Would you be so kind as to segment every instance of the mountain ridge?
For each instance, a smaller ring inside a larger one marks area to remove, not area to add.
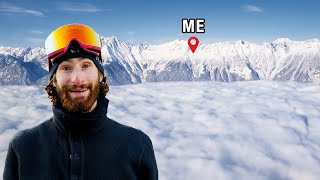
[[[258,44],[240,40],[232,42],[220,42],[209,44],[204,44],[200,43],[194,54],[190,51],[187,41],[178,39],[158,45],[154,45],[146,43],[134,45],[120,41],[116,36],[102,37],[102,50],[103,66],[109,77],[108,82],[112,85],[120,85],[147,82],[170,81],[194,81],[205,80],[230,82],[237,81],[266,79],[271,80],[291,80],[301,82],[320,83],[320,40],[315,38],[302,41],[294,41],[287,38],[280,38],[268,43],[264,43]],[[49,81],[45,72],[48,67],[44,48],[39,47],[35,48],[16,48],[0,46],[0,85],[21,84],[45,84]],[[18,82],[13,73],[20,74],[24,74]],[[19,63],[12,64],[4,63],[9,58],[11,63],[19,60],[21,66],[18,66]]]

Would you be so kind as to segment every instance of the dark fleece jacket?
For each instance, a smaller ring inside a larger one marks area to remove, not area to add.
[[[118,123],[106,117],[108,102],[106,98],[100,97],[96,108],[91,113],[69,113],[58,104],[53,104],[53,117],[37,126],[33,128],[21,131],[10,142],[5,164],[3,180],[49,180],[53,179],[58,180],[76,179],[87,180],[131,180],[140,179],[153,180],[158,179],[158,171],[152,143],[149,137],[141,131]]]

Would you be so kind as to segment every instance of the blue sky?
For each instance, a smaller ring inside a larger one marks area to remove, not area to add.
[[[102,36],[116,36],[122,41],[134,44],[147,42],[151,44],[158,44],[175,40],[176,39],[188,39],[191,35],[196,35],[202,43],[212,43],[217,42],[242,40],[259,43],[264,42],[270,42],[276,39],[285,37],[294,40],[304,40],[314,38],[320,38],[320,3],[316,0],[250,0],[199,0],[201,1],[192,0],[132,1],[114,1],[116,0],[84,1],[79,0],[65,2],[61,1],[33,0],[24,1],[18,0],[13,0],[9,1],[0,1],[0,18],[1,22],[0,35],[0,45],[4,46],[19,47],[43,47],[45,39],[49,35],[51,31],[62,25],[72,23],[80,23],[88,25],[92,27]],[[181,29],[182,23],[181,18],[205,18],[205,34],[182,34]]]

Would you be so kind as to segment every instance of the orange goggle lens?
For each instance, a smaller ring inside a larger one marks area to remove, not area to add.
[[[87,26],[80,24],[68,24],[70,25],[65,25],[58,28],[49,35],[46,40],[45,43],[46,54],[47,54],[49,58],[61,53],[62,53],[67,50],[69,43],[73,40],[77,40],[85,50],[94,51],[92,52],[100,51],[101,49],[101,42],[100,37],[93,29],[88,26]]]

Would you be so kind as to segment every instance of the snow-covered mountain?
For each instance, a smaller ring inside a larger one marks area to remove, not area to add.
[[[270,80],[290,80],[302,82],[320,83],[320,39],[312,39],[304,41],[295,41],[285,38],[278,39],[270,43],[257,44],[243,41],[229,42],[222,42],[210,44],[200,44],[194,54],[190,51],[186,40],[178,40],[158,45],[151,45],[146,43],[137,45],[133,45],[120,41],[115,37],[102,37],[103,46],[102,51],[104,61],[103,65],[109,77],[109,83],[112,85],[117,85],[146,82],[167,81],[193,81],[206,80],[230,82],[234,81],[255,80],[265,79]],[[47,72],[47,62],[44,48],[13,48],[0,46],[0,85],[11,84],[46,84],[48,81]]]

